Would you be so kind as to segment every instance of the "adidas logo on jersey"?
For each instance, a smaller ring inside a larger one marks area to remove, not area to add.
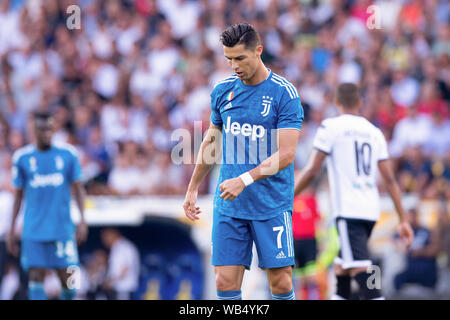
[[[283,251],[281,251],[277,254],[276,258],[279,259],[286,258],[286,256]]]
[[[261,125],[252,125],[248,123],[243,123],[242,125],[238,122],[231,122],[231,116],[228,116],[227,119],[226,125],[223,126],[223,130],[227,133],[231,132],[231,134],[236,135],[242,134],[244,136],[251,136],[251,140],[254,141],[258,138],[262,138],[265,134],[265,128]]]

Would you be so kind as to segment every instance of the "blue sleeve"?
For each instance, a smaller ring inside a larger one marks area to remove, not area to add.
[[[215,126],[222,127],[223,124],[221,116],[219,110],[217,100],[218,102],[217,93],[217,87],[215,87],[210,96],[211,96],[211,121]]]
[[[304,118],[303,108],[299,97],[292,99],[288,100],[281,105],[278,112],[277,129],[286,128],[294,128],[300,130],[303,122]]]
[[[12,182],[14,187],[20,189],[24,187],[25,183],[25,179],[24,174],[20,166],[20,157],[13,162],[12,169]]]
[[[69,180],[71,182],[75,182],[81,180],[82,176],[82,172],[80,164],[77,156],[73,155],[72,156],[72,164],[69,175],[70,175]]]

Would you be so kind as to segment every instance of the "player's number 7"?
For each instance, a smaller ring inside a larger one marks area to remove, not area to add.
[[[284,227],[282,226],[276,226],[278,227],[273,227],[273,231],[278,231],[277,238],[277,247],[278,249],[282,248],[282,246],[281,237],[284,230]]]

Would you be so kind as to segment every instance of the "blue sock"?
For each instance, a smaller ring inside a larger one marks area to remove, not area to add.
[[[291,289],[291,291],[287,293],[283,294],[276,294],[272,293],[272,299],[275,300],[296,300],[295,295],[294,289]]]
[[[28,285],[28,294],[29,300],[47,300],[47,298],[46,294],[44,290],[44,287],[42,282],[38,282],[30,281]]]
[[[241,290],[229,291],[221,291],[217,290],[217,298],[220,300],[242,300]]]
[[[64,288],[61,290],[60,299],[61,300],[73,300],[75,298],[76,294],[76,290],[74,289],[68,289]]]

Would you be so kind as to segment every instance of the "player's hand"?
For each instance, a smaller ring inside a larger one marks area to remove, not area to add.
[[[76,235],[75,235],[77,243],[78,244],[80,244],[86,241],[87,240],[88,232],[88,227],[85,221],[83,219],[78,225],[76,231]]]
[[[403,221],[398,225],[397,230],[400,239],[407,249],[408,248],[409,248],[413,241],[414,237],[414,233],[412,228],[409,222],[405,221]]]
[[[228,179],[222,182],[219,187],[221,192],[220,197],[224,199],[224,200],[228,200],[232,201],[233,200],[243,191],[245,187],[244,183],[240,177],[229,179]]]
[[[186,194],[185,200],[183,206],[183,207],[186,217],[193,221],[197,220],[200,218],[198,216],[201,212],[200,208],[195,206],[197,199],[198,192],[197,190],[195,191],[188,191]]]
[[[15,257],[18,257],[19,255],[19,249],[18,242],[13,232],[10,232],[8,238],[7,236],[6,244],[8,252]]]

